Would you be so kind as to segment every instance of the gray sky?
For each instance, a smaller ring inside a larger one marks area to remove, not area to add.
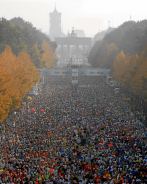
[[[116,27],[125,21],[130,19],[130,16],[134,20],[138,20],[147,19],[147,0],[0,0],[0,17],[4,17],[8,19],[15,17],[21,17],[26,20],[32,23],[36,27],[46,33],[50,32],[49,31],[49,12],[52,12],[54,8],[56,2],[57,10],[62,13],[62,23],[63,31],[66,33],[71,30],[72,26],[76,29],[83,29],[87,36],[92,36],[98,32],[107,28],[108,26],[108,21],[110,21],[112,27]]]

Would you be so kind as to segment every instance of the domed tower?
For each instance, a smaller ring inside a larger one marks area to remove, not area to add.
[[[55,40],[56,37],[61,37],[62,36],[61,23],[61,12],[60,14],[57,10],[55,5],[55,8],[53,12],[51,13],[50,14],[50,30],[49,35],[52,40]]]

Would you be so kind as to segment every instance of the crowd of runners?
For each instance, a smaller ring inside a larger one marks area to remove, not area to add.
[[[97,83],[88,79],[82,81],[78,87],[74,87],[69,83],[63,79],[57,84],[54,76],[54,80],[47,82],[39,95],[32,97],[28,97],[23,104],[22,108],[14,114],[5,127],[1,129],[0,136],[0,184],[90,184],[143,184],[147,183],[147,158],[146,129],[142,123],[136,119],[131,111],[124,95],[120,93],[115,94],[113,88],[106,84],[105,79],[96,79]]]

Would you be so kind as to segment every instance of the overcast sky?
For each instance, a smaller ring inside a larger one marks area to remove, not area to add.
[[[130,19],[134,20],[138,20],[147,19],[147,0],[55,0],[0,0],[0,17],[4,17],[10,19],[14,17],[21,17],[26,20],[32,23],[36,27],[46,33],[50,32],[49,31],[49,12],[52,12],[54,8],[56,2],[57,10],[62,13],[62,23],[63,31],[66,33],[72,29],[73,26],[76,29],[83,29],[87,36],[92,36],[98,32],[107,28],[109,23],[112,27],[116,27],[125,21]]]

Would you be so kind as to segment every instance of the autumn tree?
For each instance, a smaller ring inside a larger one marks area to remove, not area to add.
[[[30,91],[32,87],[39,79],[39,74],[30,57],[26,52],[22,52],[17,56],[14,54],[9,46],[7,46],[4,51],[0,54],[0,121],[3,121],[7,116],[11,110],[19,107],[22,99],[28,91]]]
[[[55,55],[54,50],[49,44],[47,41],[44,41],[42,44],[42,51],[41,56],[42,66],[45,67],[50,68],[54,66],[55,64],[56,59]]]

